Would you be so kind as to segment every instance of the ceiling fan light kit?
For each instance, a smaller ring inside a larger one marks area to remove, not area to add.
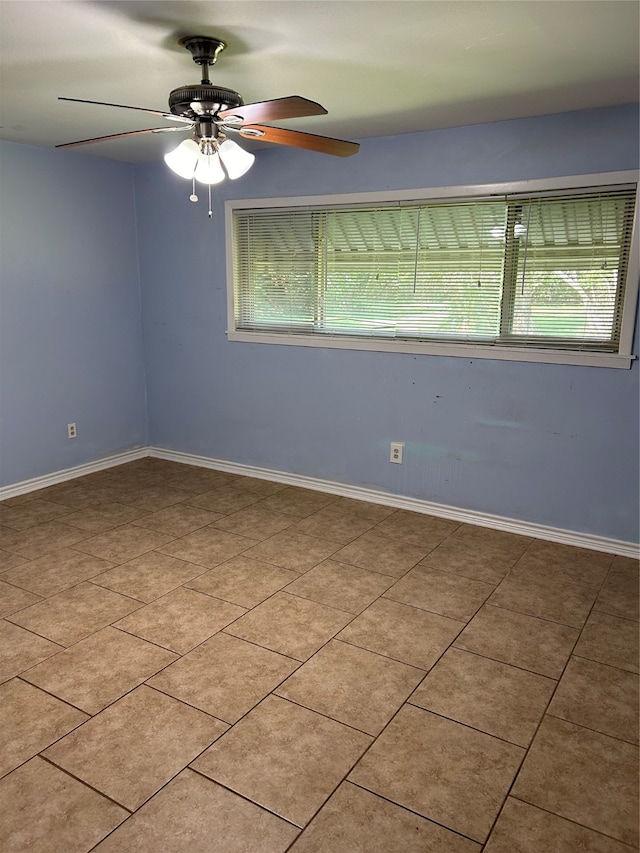
[[[202,83],[175,88],[169,95],[169,112],[70,98],[59,98],[66,101],[95,104],[139,111],[179,123],[180,127],[165,127],[133,131],[57,145],[56,148],[65,148],[128,136],[191,130],[193,135],[164,156],[165,162],[174,173],[192,182],[191,201],[198,201],[195,189],[196,181],[208,186],[209,214],[211,218],[211,186],[223,182],[225,178],[236,179],[245,174],[253,164],[256,157],[229,138],[227,134],[236,134],[241,137],[310,150],[343,157],[355,154],[360,146],[356,143],[255,123],[326,114],[326,109],[319,104],[300,96],[293,96],[245,105],[239,93],[227,88],[213,85],[209,78],[209,67],[213,65],[226,44],[219,39],[206,36],[188,36],[178,42],[190,52],[194,61],[202,70]]]
[[[230,139],[225,139],[220,143],[218,139],[201,138],[198,142],[195,138],[183,141],[176,148],[164,155],[165,162],[176,174],[185,179],[195,178],[198,182],[216,184],[222,182],[225,178],[236,179],[245,174],[255,162],[255,155],[246,151]],[[207,177],[210,172],[211,177]]]

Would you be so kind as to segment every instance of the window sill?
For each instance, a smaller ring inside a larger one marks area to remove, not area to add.
[[[393,340],[378,338],[364,338],[324,335],[320,336],[299,334],[252,332],[229,330],[227,336],[229,341],[252,343],[398,353],[528,362],[628,369],[636,357],[632,355],[586,351],[577,351],[490,346],[456,343],[416,342],[405,340]]]

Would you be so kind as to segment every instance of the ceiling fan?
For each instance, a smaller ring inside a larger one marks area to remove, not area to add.
[[[75,98],[62,97],[58,100],[121,108],[161,117],[180,126],[143,129],[60,144],[55,148],[68,148],[131,136],[160,133],[192,131],[191,137],[165,156],[165,162],[178,174],[193,181],[192,201],[196,201],[195,180],[210,186],[227,178],[235,179],[245,173],[253,163],[254,156],[236,144],[229,136],[235,136],[299,148],[344,157],[355,154],[360,146],[356,143],[263,124],[261,123],[328,113],[320,104],[300,96],[285,97],[245,105],[240,94],[233,90],[212,84],[209,78],[209,67],[215,63],[219,53],[227,46],[221,39],[205,36],[188,36],[178,42],[190,52],[195,63],[202,68],[202,81],[198,84],[177,87],[169,93],[169,112]]]

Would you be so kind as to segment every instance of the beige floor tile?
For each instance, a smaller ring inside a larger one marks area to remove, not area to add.
[[[509,796],[484,849],[486,853],[548,853],[616,853],[632,853],[629,847],[589,829],[513,798]]]
[[[560,581],[577,582],[598,588],[605,577],[613,558],[609,554],[541,540],[534,540],[521,559],[513,569],[515,575],[526,575]]]
[[[458,637],[454,646],[555,679],[560,677],[579,635],[577,629],[491,606],[485,605]]]
[[[188,501],[190,505],[202,508],[216,513],[229,514],[256,503],[261,500],[260,495],[244,490],[234,488],[230,485],[222,485],[198,495],[190,497]]]
[[[47,488],[38,489],[25,493],[17,495],[11,498],[5,498],[0,503],[0,522],[1,524],[2,509],[15,507],[24,505],[38,499],[53,500],[53,496],[54,492],[53,487],[45,487]]]
[[[19,535],[20,532],[0,524],[0,549],[10,548],[15,541],[20,538]],[[4,554],[9,553],[8,551],[2,550],[1,553]]]
[[[3,574],[3,578],[13,584],[43,597],[48,597],[85,581],[111,568],[113,563],[69,548],[62,548]]]
[[[148,457],[0,502],[0,625],[0,784],[10,797],[0,822],[11,842],[7,853],[158,852],[274,853],[477,853],[557,680],[561,678],[524,768],[554,804],[531,803],[509,796],[486,844],[487,853],[615,853],[634,849],[619,839],[630,829],[637,767],[627,763],[638,740],[638,561],[264,480]],[[100,803],[124,817],[127,813],[110,799],[140,810],[116,829],[102,828]],[[381,779],[385,789],[344,781],[355,762],[354,781],[361,769]],[[69,772],[35,755],[61,753]],[[207,750],[207,770],[184,769]],[[52,780],[71,785],[60,797]],[[618,826],[616,840],[600,820]],[[96,542],[111,553],[92,553]]]
[[[516,781],[513,791],[515,797],[632,845],[638,845],[638,750],[630,744],[553,717],[545,717]]]
[[[151,551],[93,577],[91,582],[146,603],[151,602],[181,585],[197,577],[207,570],[204,567],[157,552]]]
[[[288,488],[286,484],[279,483],[254,477],[238,476],[233,483],[234,487],[243,489],[256,494],[262,497],[266,497],[275,494]]]
[[[183,655],[244,614],[245,609],[190,589],[180,588],[172,591],[116,623],[117,627]]]
[[[622,558],[616,557],[594,606],[594,610],[611,615],[639,621],[640,585],[637,561],[628,559],[625,563]]]
[[[424,676],[423,671],[357,647],[337,641],[331,641],[285,681],[276,691],[278,695],[374,736],[378,735]]]
[[[341,546],[337,543],[298,533],[292,533],[288,530],[277,534],[255,546],[246,552],[246,556],[282,567],[300,573],[308,570],[336,552]]]
[[[192,498],[192,493],[178,489],[172,488],[166,485],[159,485],[156,480],[156,484],[148,485],[135,491],[127,492],[120,498],[124,503],[130,504],[147,512],[152,513],[188,499]]]
[[[45,522],[53,520],[68,513],[69,508],[49,500],[35,499],[27,503],[10,508],[0,507],[0,523],[15,530],[23,530]]]
[[[117,499],[121,493],[110,483],[101,483],[89,481],[85,482],[86,478],[81,478],[71,481],[52,487],[52,500],[67,507],[68,512],[76,511]]]
[[[40,758],[36,757],[0,781],[0,806],[2,817],[0,821],[0,849],[6,853],[85,853],[110,832],[128,816],[128,812]]]
[[[639,688],[636,674],[578,657],[572,657],[569,662],[550,705],[548,713],[593,730],[637,744],[639,719]]]
[[[117,502],[106,502],[65,515],[61,520],[70,525],[95,534],[107,531],[119,526],[132,522],[145,514],[143,510]]]
[[[2,739],[0,739],[0,776],[4,775],[20,765],[88,719],[87,715],[17,678],[0,685],[0,718],[2,722]]]
[[[410,698],[410,703],[524,747],[528,746],[544,713],[556,685],[555,680],[474,654],[455,649],[449,649]]]
[[[639,635],[640,627],[637,622],[593,611],[590,616],[583,630],[575,650],[576,655],[633,672],[639,673]]]
[[[185,769],[108,838],[96,847],[94,853],[123,853],[130,850],[139,853],[159,853],[163,851],[174,853],[263,853],[284,853],[299,831],[288,823],[194,772]]]
[[[276,697],[268,697],[192,764],[195,769],[300,827],[306,824],[369,745],[372,738],[316,713]]]
[[[384,597],[427,610],[460,621],[469,621],[481,605],[494,590],[493,585],[443,572],[423,566],[418,566],[410,571],[385,593]]]
[[[114,529],[97,535],[83,541],[75,546],[77,550],[108,560],[114,563],[122,563],[161,546],[171,541],[175,537],[129,524]]]
[[[187,584],[188,587],[246,608],[252,608],[298,577],[298,573],[242,556],[238,556],[201,575]]]
[[[34,560],[55,550],[78,544],[87,537],[87,533],[76,528],[56,521],[39,524],[22,531],[13,531],[7,535],[3,532],[0,543],[0,547],[10,552],[30,560]]]
[[[335,508],[335,502],[313,514],[296,522],[290,531],[321,538],[345,545],[352,541],[374,526],[374,522],[360,516],[347,514],[344,510]]]
[[[532,540],[525,537],[484,528],[473,527],[469,525],[462,526],[425,557],[421,564],[477,580],[495,584],[499,583],[514,564],[522,555]]]
[[[306,660],[348,623],[352,615],[315,602],[279,592],[259,605],[226,629],[226,633],[259,645],[301,661]]]
[[[41,661],[63,650],[61,646],[9,622],[3,619],[0,623],[0,683],[9,679]]]
[[[235,481],[235,476],[220,471],[179,464],[179,467],[187,470],[180,470],[176,469],[165,475],[165,481],[168,486],[197,495],[221,486],[228,485]]]
[[[331,560],[326,560],[308,571],[290,584],[286,589],[288,593],[293,594],[355,614],[360,613],[393,584],[393,579],[381,574]]]
[[[164,667],[176,660],[176,655],[149,643],[111,627],[106,627],[55,656],[44,661],[22,674],[22,678],[90,714],[95,714],[137,686]]]
[[[220,513],[216,513],[182,503],[178,503],[154,513],[146,515],[133,522],[138,526],[164,533],[177,537],[181,537],[209,525],[223,517]]]
[[[484,843],[525,753],[521,748],[415,707],[408,705],[403,707],[350,775],[350,780],[453,830]]]
[[[148,687],[142,685],[47,749],[43,754],[52,762],[130,810],[136,809],[182,769],[226,730],[226,726],[212,717]]]
[[[425,556],[426,550],[419,547],[382,536],[371,530],[338,551],[334,555],[335,560],[379,572],[393,577],[400,578]]]
[[[245,508],[223,517],[215,523],[214,527],[258,540],[266,539],[291,526],[295,521],[292,517],[271,511],[257,504]]]
[[[4,550],[0,550],[0,573],[4,573],[14,568],[14,567],[26,564],[29,560],[16,554],[14,554]]]
[[[631,573],[636,577],[640,577],[640,558],[626,557],[617,554],[614,558],[609,571],[616,572]]]
[[[83,583],[29,607],[10,617],[10,621],[63,646],[69,646],[94,632],[139,608],[141,604],[131,599],[89,583]]]
[[[335,496],[325,493],[297,487],[289,486],[263,499],[262,505],[270,510],[302,518],[306,517],[335,502]]]
[[[299,664],[292,659],[220,632],[150,680],[149,684],[155,688],[231,724],[236,722],[295,670]]]
[[[398,510],[377,525],[376,530],[380,535],[405,542],[430,551],[438,545],[459,527],[459,522],[444,519],[404,510]]]
[[[350,783],[344,782],[306,828],[291,849],[291,853],[335,853],[341,851],[352,853],[434,853],[480,853],[479,845]]]
[[[257,543],[257,540],[209,527],[198,530],[181,538],[176,539],[158,550],[168,555],[209,568],[213,568],[218,565],[245,551]]]
[[[10,615],[35,603],[40,600],[40,597],[11,584],[0,581],[0,618]]]
[[[443,652],[464,627],[465,623],[460,622],[387,599],[382,598],[375,602],[337,635],[337,639],[342,640],[425,670],[430,669]]]
[[[340,512],[365,518],[375,523],[380,522],[396,511],[393,508],[386,505],[369,502],[351,498],[339,497],[330,505],[334,511]]]
[[[530,575],[510,575],[501,582],[488,602],[500,607],[573,627],[580,628],[584,625],[596,597],[596,588],[569,581],[555,581],[537,578]]]
[[[478,548],[497,552],[495,557],[501,557],[505,562],[509,562],[513,557],[519,557],[524,553],[534,540],[530,537],[499,530],[483,526],[468,524],[461,524],[451,538],[475,541]]]

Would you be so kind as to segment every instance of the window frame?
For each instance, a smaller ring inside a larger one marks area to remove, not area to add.
[[[227,337],[229,341],[283,345],[459,357],[620,368],[629,368],[636,357],[632,352],[640,274],[640,237],[639,232],[640,174],[638,170],[612,172],[489,184],[305,196],[291,196],[276,198],[230,199],[225,202],[226,273],[227,277]],[[345,207],[394,203],[402,205],[447,200],[468,200],[497,197],[515,193],[541,193],[630,183],[636,183],[636,199],[618,352],[525,347],[505,345],[494,346],[460,342],[428,341],[345,335],[253,331],[237,329],[235,323],[234,267],[233,262],[233,218],[235,210],[274,208],[306,208],[320,206]]]

